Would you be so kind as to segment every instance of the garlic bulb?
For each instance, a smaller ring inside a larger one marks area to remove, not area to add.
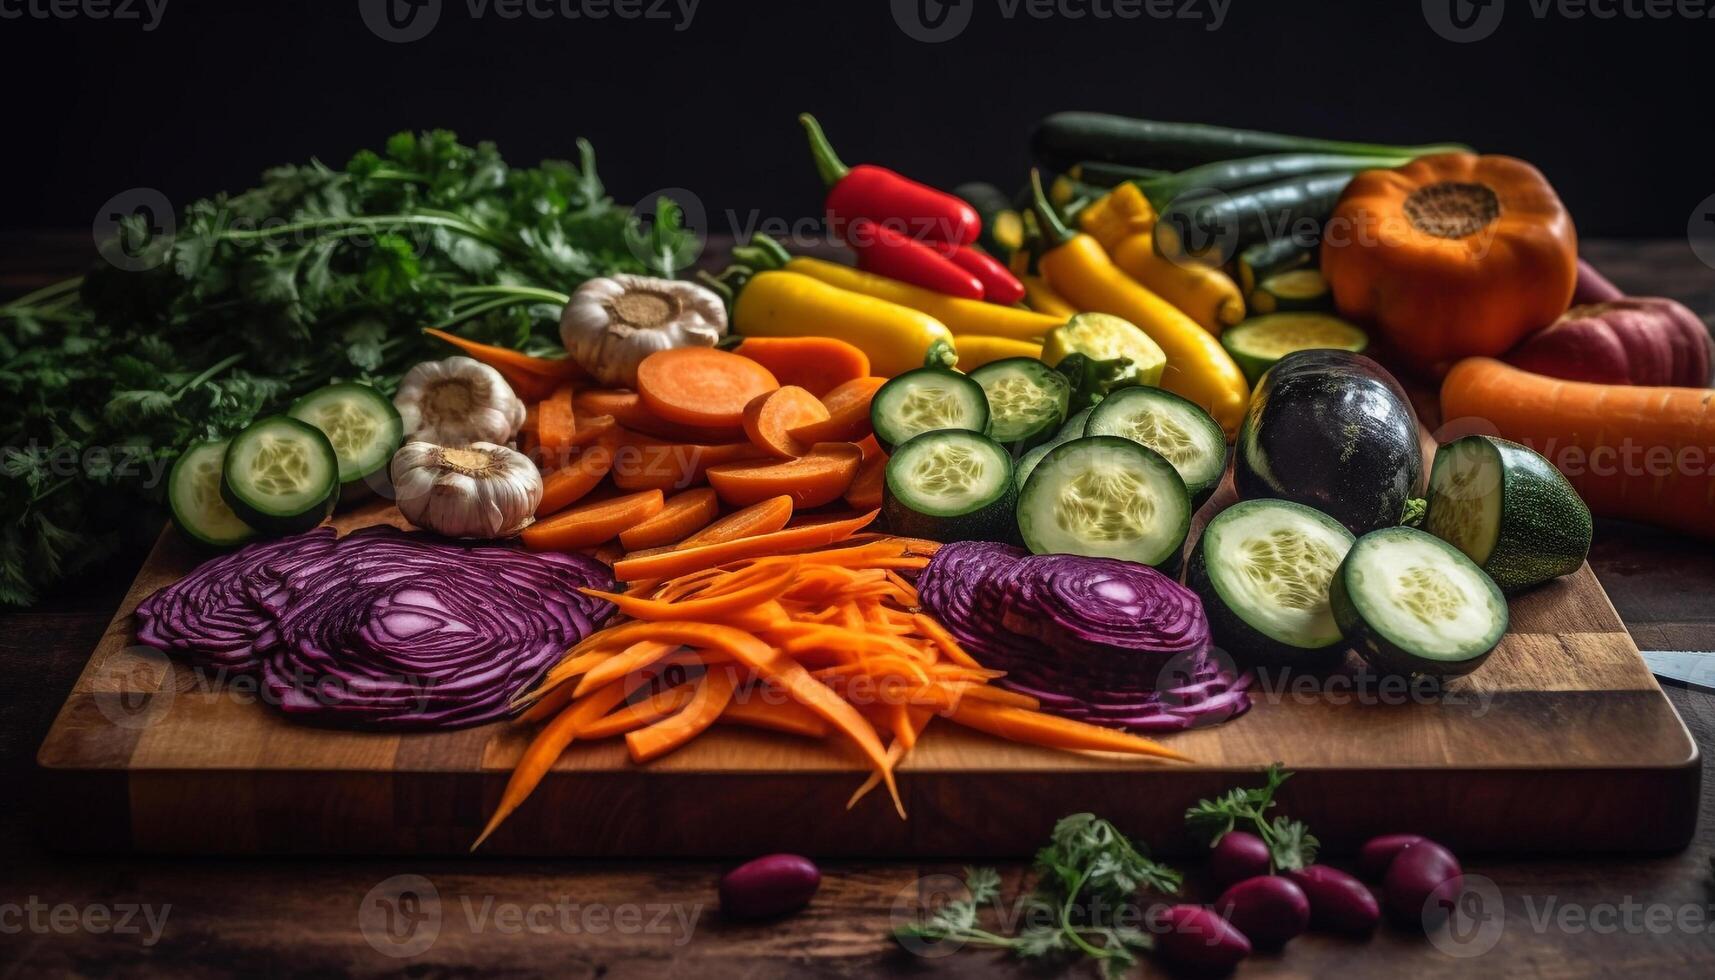
[[[412,367],[402,380],[393,402],[401,417],[405,439],[456,447],[482,442],[509,443],[524,423],[526,408],[497,370],[464,356],[453,356],[440,361],[423,362]]]
[[[725,304],[715,293],[695,283],[621,274],[587,281],[575,292],[563,312],[560,329],[563,344],[576,362],[605,386],[634,387],[637,365],[645,356],[660,350],[684,347],[713,347],[728,330]]]
[[[407,442],[392,458],[390,470],[399,509],[413,525],[452,538],[503,538],[515,535],[532,522],[543,493],[543,483],[535,464],[521,453],[486,441],[452,448],[421,441]]]

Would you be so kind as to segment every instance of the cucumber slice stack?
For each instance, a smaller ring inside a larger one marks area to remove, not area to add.
[[[1593,528],[1590,512],[1573,487],[1552,464],[1525,446],[1491,437],[1472,434],[1441,447],[1434,455],[1424,529],[1459,549],[1487,573],[1503,591],[1512,592],[1576,571],[1582,565],[1591,543]]]
[[[1026,546],[1035,554],[1061,553],[1121,559],[1169,569],[1177,568],[1193,509],[1184,481],[1169,461],[1155,451],[1129,440],[1107,435],[1079,438],[1056,447],[1041,458],[1020,490],[1017,516],[1019,531]]]
[[[256,530],[241,519],[222,496],[223,461],[228,447],[227,440],[194,443],[181,454],[169,474],[167,499],[176,524],[185,534],[207,545],[223,548],[241,544],[256,536]]]
[[[1192,497],[1192,508],[1198,507],[1213,494],[1225,473],[1228,451],[1224,432],[1208,413],[1196,405],[1174,394],[1153,387],[1131,387],[1114,392],[1092,409],[1085,427],[1085,434],[1092,436],[1116,436],[1136,442],[1158,452],[1170,462],[1179,473]]]
[[[256,421],[229,442],[223,461],[221,496],[242,521],[259,530],[275,534],[297,533],[315,526],[331,514],[340,494],[339,460],[328,437],[317,427],[281,414]]]
[[[1014,512],[1016,497],[1011,456],[1000,444],[978,433],[961,430],[936,430],[916,436],[897,449],[887,461],[884,483],[883,520],[892,533],[947,542],[966,540],[1014,541]]]

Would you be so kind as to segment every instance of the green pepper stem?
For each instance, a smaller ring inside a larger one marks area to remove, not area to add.
[[[851,170],[840,159],[818,122],[812,115],[805,113],[798,117],[805,130],[808,137],[813,158],[819,175],[826,186],[831,187],[846,176]]]
[[[1051,247],[1057,247],[1066,243],[1076,236],[1068,227],[1050,204],[1044,191],[1039,170],[1033,168],[1031,172],[1031,184],[1033,200],[1033,208],[1036,213],[1044,235]]]

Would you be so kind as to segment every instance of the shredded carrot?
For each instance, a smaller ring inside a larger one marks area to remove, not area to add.
[[[565,749],[576,737],[581,728],[605,715],[623,696],[623,689],[618,685],[611,686],[567,708],[542,728],[526,751],[505,788],[499,805],[485,828],[471,847],[473,851],[528,797]]]
[[[729,701],[719,721],[734,724],[820,739],[828,736],[828,724],[818,715],[771,687],[754,687]],[[778,700],[767,700],[771,696]]]
[[[682,711],[642,729],[626,733],[625,740],[632,759],[640,765],[683,745],[710,727],[721,714],[730,700],[734,685],[734,672],[728,668],[708,671],[703,677],[690,701]]]
[[[574,698],[598,689],[635,671],[643,669],[674,650],[674,645],[644,640],[633,644],[618,655],[605,661],[584,674],[573,693]]]
[[[623,734],[648,725],[682,710],[692,699],[696,685],[688,681],[654,694],[647,698],[622,708],[586,726],[580,734],[587,739],[599,739]]]

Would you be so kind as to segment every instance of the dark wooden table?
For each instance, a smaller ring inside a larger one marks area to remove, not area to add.
[[[824,886],[808,911],[782,922],[750,927],[721,922],[714,903],[715,866],[660,863],[525,862],[420,860],[353,861],[72,858],[47,853],[36,838],[28,803],[37,746],[139,563],[141,554],[111,565],[28,612],[0,615],[0,861],[0,977],[166,973],[183,977],[239,973],[460,975],[699,976],[865,975],[889,971],[926,976],[1045,975],[993,954],[969,952],[930,961],[901,952],[889,938],[893,904],[925,875],[958,871],[957,864],[845,863],[827,866]],[[1715,975],[1715,780],[1706,779],[1697,841],[1681,854],[1595,860],[1511,860],[1505,855],[1469,855],[1466,869],[1491,881],[1504,913],[1497,942],[1478,956],[1457,955],[1388,927],[1366,942],[1307,935],[1279,955],[1252,957],[1241,975],[1586,976]],[[1590,561],[1641,648],[1715,648],[1715,548],[1646,527],[1601,522]],[[1587,244],[1586,253],[1633,293],[1673,296],[1705,314],[1715,309],[1715,275],[1682,242]],[[0,237],[0,295],[11,295],[62,274],[83,244],[75,239]],[[1670,695],[1708,756],[1715,747],[1715,695],[1672,689]],[[418,875],[431,882],[439,902],[376,902],[398,875]],[[389,927],[427,948],[405,959],[382,954]],[[1026,867],[1017,863],[1001,868],[1010,893],[1025,883]],[[1488,945],[1485,932],[1454,950],[1468,954]]]

